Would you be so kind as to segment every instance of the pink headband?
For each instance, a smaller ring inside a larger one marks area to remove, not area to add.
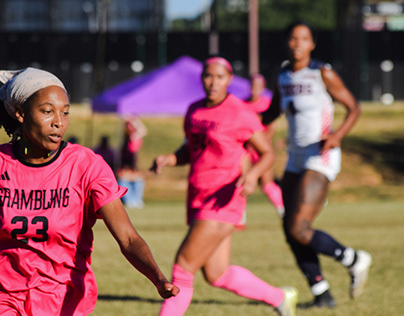
[[[231,65],[225,58],[219,57],[211,57],[206,60],[204,64],[205,67],[210,64],[213,63],[217,63],[224,66],[232,75],[233,73],[233,69]]]

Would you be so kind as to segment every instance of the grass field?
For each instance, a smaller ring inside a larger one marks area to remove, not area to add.
[[[404,311],[403,290],[404,271],[402,267],[404,260],[403,244],[404,234],[404,218],[402,212],[403,202],[362,202],[346,203],[330,202],[317,222],[317,226],[327,230],[341,241],[353,247],[366,249],[375,257],[366,292],[354,302],[350,300],[348,294],[349,278],[347,272],[341,265],[326,257],[321,257],[324,273],[330,284],[338,305],[334,310],[299,311],[298,315],[309,316],[355,316],[363,316],[402,315]],[[272,206],[253,197],[249,200],[247,229],[234,235],[233,251],[231,263],[247,267],[257,275],[275,286],[292,285],[298,288],[301,302],[311,299],[305,280],[297,269],[291,254],[284,240],[278,219]],[[146,316],[157,315],[161,301],[154,288],[148,280],[133,269],[120,254],[117,245],[108,232],[103,223],[99,221],[95,228],[95,249],[93,257],[93,267],[98,281],[100,297],[93,315],[101,316],[114,315],[129,315]],[[130,216],[141,235],[146,239],[164,273],[169,276],[174,255],[185,233],[184,216],[184,206],[181,202],[159,203],[148,202],[144,210],[129,210]],[[199,272],[196,277],[193,301],[186,315],[218,316],[223,315],[249,315],[253,316],[276,315],[269,306],[244,299],[228,292],[211,287],[204,282],[202,276]]]
[[[330,232],[342,242],[352,247],[365,249],[373,255],[374,263],[366,292],[357,301],[350,301],[348,295],[349,278],[344,268],[328,258],[322,258],[324,273],[330,283],[338,305],[335,310],[299,311],[299,315],[314,316],[318,315],[365,316],[404,315],[404,292],[402,284],[404,277],[404,217],[403,213],[404,155],[404,135],[403,131],[404,103],[398,103],[388,107],[377,104],[364,104],[362,115],[358,123],[343,143],[343,170],[330,188],[329,203],[315,225]],[[280,223],[272,206],[258,189],[248,200],[248,229],[235,234],[232,263],[244,266],[275,286],[292,285],[299,289],[301,302],[309,300],[310,296],[306,283],[296,266],[281,231]],[[186,231],[184,220],[184,200],[186,185],[187,167],[166,169],[161,176],[146,175],[145,209],[141,210],[127,210],[138,230],[148,243],[164,273],[170,278],[171,267],[175,253]],[[102,221],[96,223],[93,267],[97,278],[100,296],[93,315],[135,315],[140,316],[157,315],[161,301],[155,289],[147,279],[138,273],[126,262]],[[260,315],[275,315],[268,306],[241,298],[225,291],[209,287],[203,280],[201,274],[196,275],[193,303],[186,315]],[[86,106],[73,106],[71,125],[65,137],[76,136],[83,145],[93,148],[102,134],[110,135],[115,150],[119,148],[122,137],[122,122],[118,117],[111,115],[91,115]],[[143,118],[149,131],[139,156],[140,169],[145,172],[157,154],[171,152],[181,144],[183,136],[181,127],[182,118]],[[280,178],[286,160],[285,143],[285,121],[280,119],[274,142],[277,158],[274,173]],[[0,142],[8,141],[5,132],[0,132]],[[343,112],[336,111],[337,124],[343,117]]]
[[[315,316],[342,315],[368,316],[403,315],[404,311],[402,281],[404,277],[402,266],[403,259],[404,217],[402,213],[404,173],[404,145],[403,128],[404,104],[397,104],[390,107],[368,104],[363,106],[363,112],[359,122],[343,143],[343,170],[330,189],[329,202],[324,212],[316,222],[316,226],[328,231],[341,241],[352,247],[365,249],[373,255],[374,261],[366,293],[354,302],[348,296],[349,278],[345,269],[329,258],[321,257],[324,273],[330,284],[338,305],[334,310],[299,311],[298,315]],[[300,301],[309,301],[311,297],[305,281],[295,264],[281,231],[280,222],[272,206],[258,189],[249,199],[248,210],[248,229],[235,234],[232,258],[232,264],[245,266],[263,279],[276,286],[291,285],[296,286],[300,293]],[[166,169],[161,176],[146,176],[146,209],[128,211],[139,231],[149,244],[166,276],[170,276],[173,258],[186,230],[184,222],[184,198],[186,186],[187,167]],[[120,255],[117,247],[101,222],[95,228],[96,239],[93,266],[98,280],[100,296],[94,315],[157,315],[161,303],[155,290],[144,277],[134,271]],[[228,292],[211,287],[204,282],[201,274],[196,275],[193,301],[186,315],[275,315],[271,308],[265,305],[247,300]],[[144,118],[149,131],[140,155],[140,166],[145,171],[157,154],[171,152],[182,142],[181,118]],[[280,120],[274,143],[278,159],[275,166],[275,173],[280,177],[286,158],[283,138],[286,134],[284,121]],[[337,110],[336,116],[337,124],[344,114]],[[106,117],[100,116],[94,119],[102,122]],[[119,136],[119,120],[116,129]]]

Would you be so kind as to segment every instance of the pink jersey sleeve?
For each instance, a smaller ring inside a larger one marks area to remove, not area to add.
[[[119,186],[113,173],[111,169],[102,158],[101,156],[97,156],[93,163],[90,167],[88,173],[88,187],[87,191],[90,196],[94,211],[96,211],[103,206],[123,196],[127,192],[127,188]]]

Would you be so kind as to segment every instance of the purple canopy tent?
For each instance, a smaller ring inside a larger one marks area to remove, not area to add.
[[[154,116],[163,115],[180,116],[184,115],[189,105],[205,96],[201,81],[202,63],[188,56],[183,56],[172,63],[168,65],[153,71],[145,75],[125,82],[109,89],[103,92],[92,99],[92,108],[94,112],[114,112],[120,115],[132,114],[146,116]],[[232,83],[229,88],[229,92],[242,99],[248,98],[250,94],[250,84],[248,79],[234,76]],[[265,94],[270,97],[272,96],[270,91],[266,89]]]

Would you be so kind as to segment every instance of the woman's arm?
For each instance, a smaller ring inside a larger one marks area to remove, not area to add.
[[[263,125],[267,125],[270,124],[277,119],[280,115],[280,96],[278,86],[278,85],[275,81],[273,89],[273,94],[270,106],[266,111],[262,113],[262,121]]]
[[[136,130],[135,129],[135,133],[132,134],[135,139],[140,139],[147,135],[147,129],[146,127],[140,118],[136,117],[135,118],[133,121],[133,124]]]
[[[263,131],[255,132],[248,141],[249,144],[251,144],[260,156],[260,160],[251,167],[245,174],[241,176],[238,182],[237,186],[243,185],[243,190],[241,194],[244,196],[247,196],[253,193],[257,185],[259,179],[261,175],[273,165],[275,159],[273,150]]]
[[[346,87],[341,79],[336,72],[329,68],[322,68],[322,77],[327,90],[333,99],[338,102],[342,104],[346,109],[347,113],[343,122],[333,133],[326,136],[322,150],[325,151],[332,148],[339,147],[343,138],[352,128],[358,119],[361,111],[359,105],[352,94]]]
[[[126,258],[135,268],[149,279],[156,287],[161,297],[166,298],[177,295],[179,291],[178,287],[170,283],[165,277],[157,265],[147,244],[137,232],[131,222],[119,198],[118,199],[100,208],[101,213],[104,221],[109,230],[118,243],[122,253]]]
[[[166,166],[173,166],[184,165],[190,162],[189,152],[189,148],[187,144],[185,142],[182,146],[173,153],[165,155],[160,155],[154,160],[152,165],[149,169],[149,171],[155,172],[157,174],[161,173],[162,168]]]

